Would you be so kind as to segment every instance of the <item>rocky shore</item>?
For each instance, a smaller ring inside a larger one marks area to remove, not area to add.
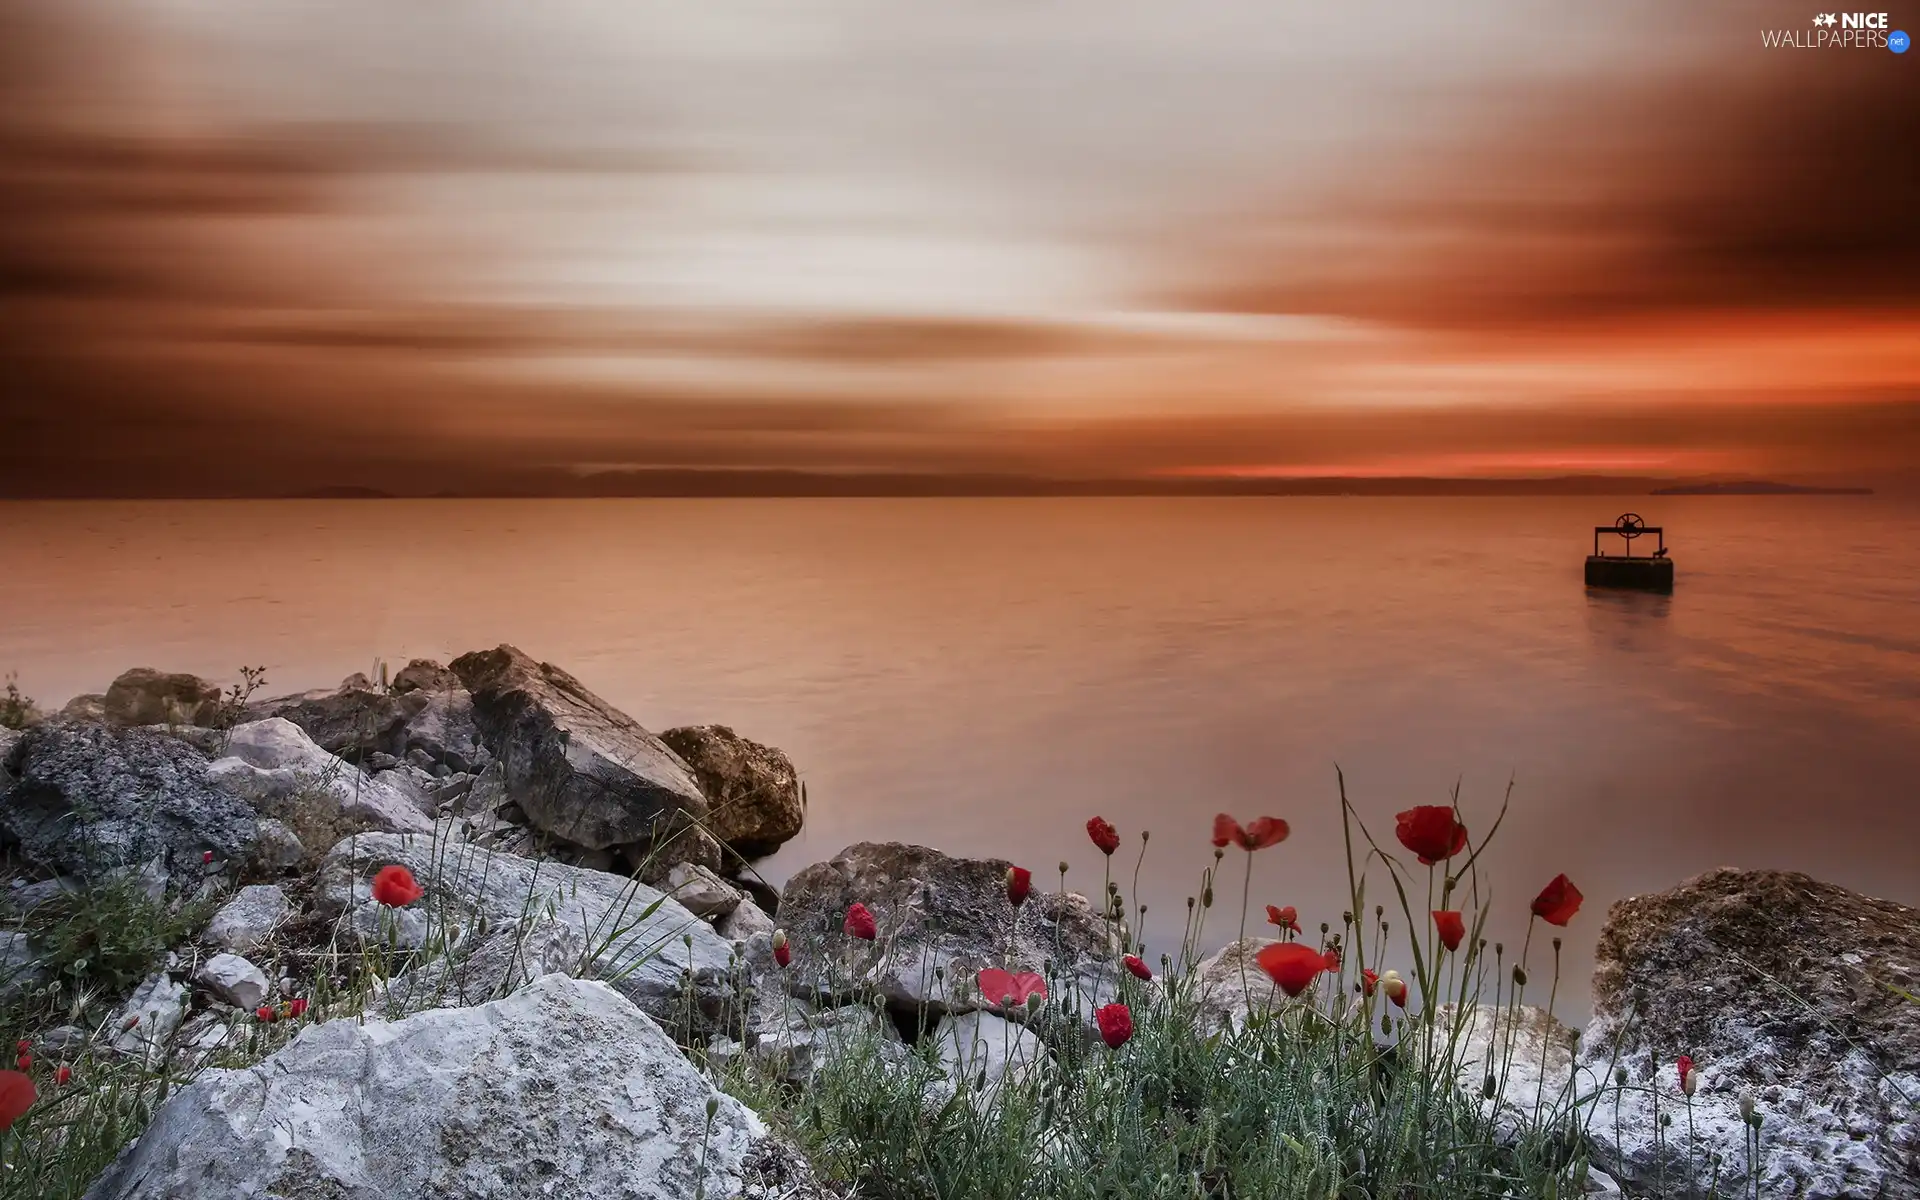
[[[1180,972],[1122,969],[1128,934],[1107,903],[1041,888],[1009,905],[1007,861],[956,858],[923,846],[861,843],[771,889],[751,866],[801,831],[807,798],[787,756],[716,724],[651,732],[556,667],[504,646],[288,697],[140,668],[0,736],[0,838],[7,875],[0,983],[40,1105],[60,1103],[63,1063],[96,1053],[181,1081],[85,1194],[94,1200],[435,1196],[811,1197],[841,1194],[770,1117],[717,1087],[713,1065],[751,1060],[798,1089],[855,1038],[904,1072],[917,1054],[937,1066],[918,1092],[930,1110],[1101,1042],[1095,1010],[1148,988],[1191,988],[1209,1019],[1228,1029],[1289,999],[1244,966],[1267,941],[1230,946]],[[1600,931],[1593,1023],[1577,1036],[1533,1006],[1487,1004],[1462,1014],[1461,1090],[1478,1102],[1494,1058],[1515,1062],[1486,1097],[1493,1129],[1524,1130],[1549,1100],[1576,1104],[1594,1194],[1920,1199],[1920,912],[1796,875],[1724,870],[1612,906]],[[74,898],[105,890],[194,916],[109,996],[99,962],[73,950]],[[1044,973],[1057,1004],[1010,1007],[975,981],[999,968]],[[873,937],[846,936],[853,906],[872,914]],[[0,1138],[51,1137],[30,1116]],[[1698,1073],[1683,1093],[1674,1064],[1685,1054]],[[396,904],[394,867],[418,890]]]

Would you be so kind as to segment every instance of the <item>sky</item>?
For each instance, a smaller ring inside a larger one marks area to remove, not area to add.
[[[268,494],[342,483],[426,492],[525,470],[696,467],[1027,473],[1063,476],[1704,474],[1840,480],[1920,477],[1920,52],[1764,47],[1762,31],[1814,32],[1804,3],[1411,3],[688,0],[400,5],[353,0],[10,0],[0,28],[0,494]],[[1920,31],[1920,6],[1889,21]]]

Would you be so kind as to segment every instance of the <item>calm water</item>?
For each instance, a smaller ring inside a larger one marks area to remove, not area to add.
[[[230,679],[239,663],[268,663],[271,692],[333,684],[351,671],[508,642],[564,667],[651,728],[716,721],[789,751],[810,783],[809,830],[769,864],[775,881],[855,840],[896,838],[1017,859],[1050,881],[1057,859],[1071,860],[1070,884],[1097,890],[1101,865],[1080,827],[1096,811],[1123,829],[1126,877],[1140,828],[1154,833],[1141,882],[1155,952],[1179,936],[1178,914],[1209,857],[1208,820],[1216,810],[1286,816],[1294,837],[1257,858],[1253,902],[1296,903],[1307,925],[1339,920],[1344,895],[1334,765],[1382,839],[1398,807],[1442,800],[1458,778],[1472,826],[1487,824],[1510,777],[1515,806],[1490,857],[1501,936],[1516,941],[1533,891],[1565,869],[1590,897],[1567,942],[1572,1015],[1582,1013],[1591,948],[1608,902],[1720,865],[1793,868],[1914,905],[1920,897],[1920,509],[1887,498],[1635,498],[1629,499],[1374,499],[165,503],[0,505],[0,661],[31,695],[58,702],[140,664]],[[1668,529],[1680,575],[1672,598],[1585,592],[1579,574],[1592,527],[1631,507]],[[1218,944],[1236,924],[1241,861],[1232,857],[1206,940]]]

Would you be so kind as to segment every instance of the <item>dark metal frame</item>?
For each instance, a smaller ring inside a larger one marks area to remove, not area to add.
[[[1604,557],[1599,548],[1599,539],[1602,534],[1613,534],[1621,537],[1626,545],[1626,553],[1619,557],[1634,558],[1631,547],[1634,539],[1645,534],[1655,534],[1659,548],[1648,558],[1666,558],[1666,552],[1662,527],[1646,526],[1638,514],[1629,512],[1620,516],[1612,526],[1595,526],[1593,557]]]

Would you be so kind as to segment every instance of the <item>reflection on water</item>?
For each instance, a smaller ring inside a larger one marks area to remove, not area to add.
[[[1285,816],[1295,833],[1255,862],[1254,903],[1296,904],[1309,926],[1346,907],[1334,765],[1378,838],[1390,839],[1395,810],[1444,798],[1458,779],[1470,825],[1485,828],[1511,779],[1515,807],[1485,859],[1496,902],[1488,936],[1518,943],[1532,892],[1566,870],[1590,898],[1567,943],[1572,1010],[1608,902],[1720,865],[1789,867],[1909,903],[1919,902],[1920,654],[1920,513],[1872,498],[1640,498],[1620,500],[1283,499],[1068,501],[349,502],[0,506],[0,670],[17,669],[23,689],[56,703],[141,663],[229,680],[238,662],[266,662],[272,691],[328,685],[374,661],[451,655],[508,640],[564,668],[651,728],[716,721],[789,751],[810,784],[809,828],[765,867],[775,881],[860,839],[905,839],[1044,865],[1070,860],[1070,886],[1098,888],[1102,863],[1082,832],[1089,814],[1154,834],[1140,882],[1153,914],[1179,914],[1211,857],[1207,830],[1214,811]],[[1683,565],[1675,596],[1585,591],[1580,574],[1592,527],[1631,506],[1664,529]],[[1151,951],[1169,948],[1181,923],[1149,915]],[[1208,941],[1229,937],[1238,915],[1215,914]]]

